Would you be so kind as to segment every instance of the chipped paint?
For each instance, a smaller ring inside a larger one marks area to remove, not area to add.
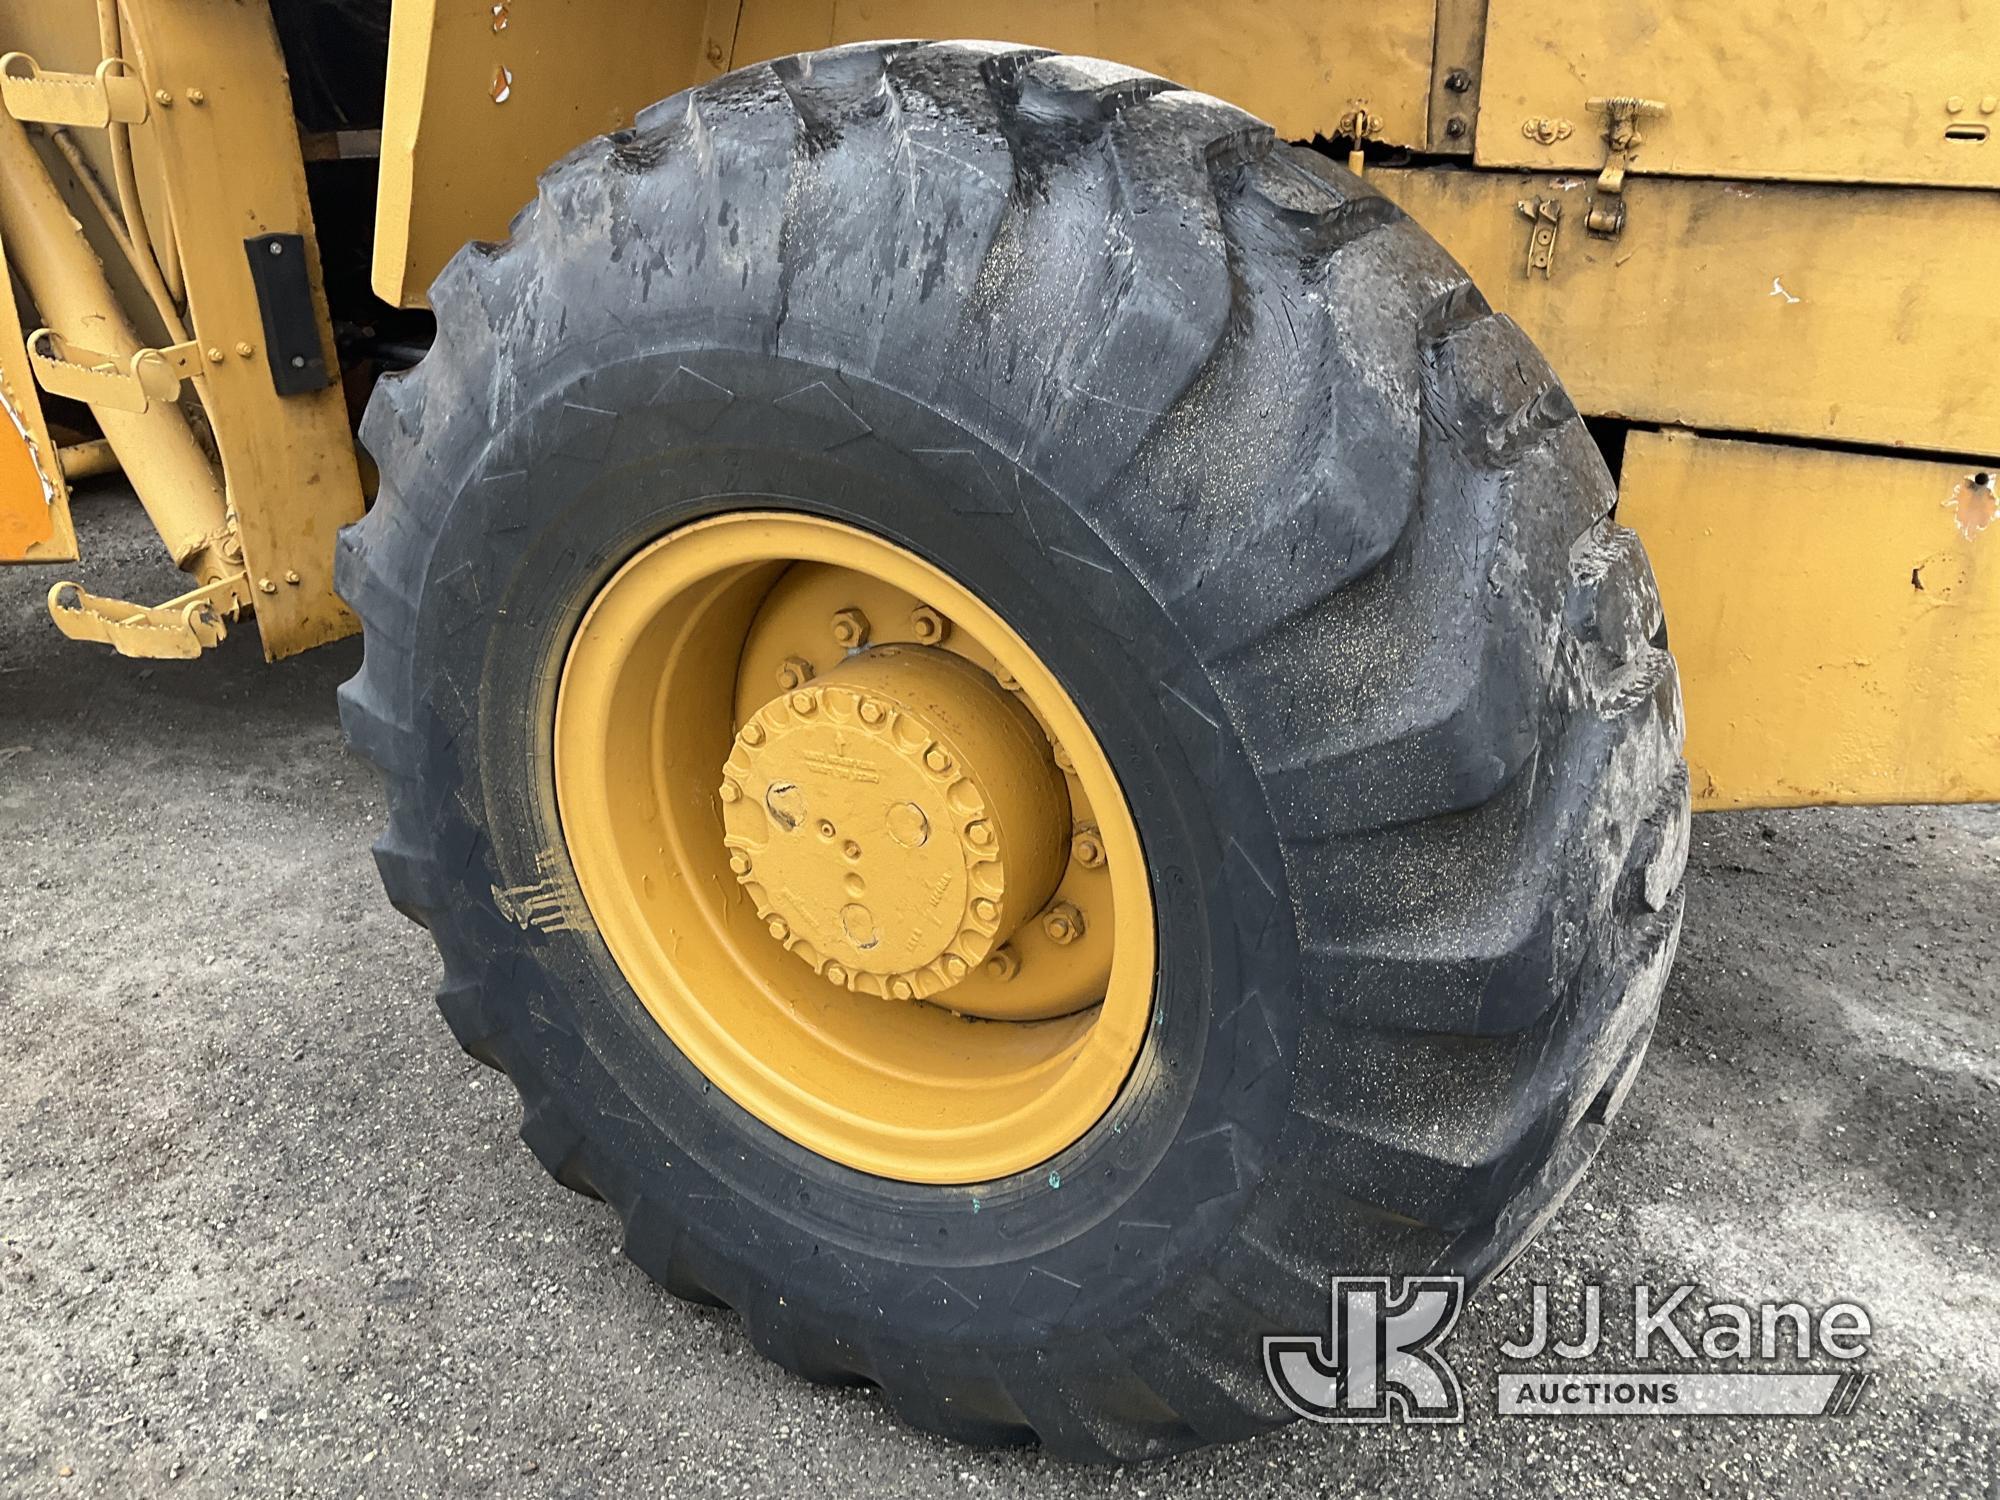
[[[1990,471],[1983,471],[1966,477],[1958,482],[1943,504],[1954,511],[1957,529],[1965,539],[1971,540],[1992,525],[2000,511],[2000,496],[1996,496],[1995,475]]]
[[[513,77],[511,69],[503,64],[497,65],[489,92],[492,99],[496,104],[504,104],[511,97]]]
[[[4,412],[27,451],[30,463],[41,486],[45,505],[52,507],[58,502],[59,494],[44,464],[35,439],[11,400],[4,386],[0,386],[0,410]]]
[[[1799,304],[1803,299],[1790,293],[1784,288],[1780,277],[1774,277],[1770,296],[1782,298],[1789,305]]]

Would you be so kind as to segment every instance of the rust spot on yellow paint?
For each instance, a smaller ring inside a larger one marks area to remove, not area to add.
[[[1944,504],[1955,511],[1958,530],[1969,541],[1993,523],[2000,512],[2000,496],[1996,496],[1994,475],[1989,472],[1980,472],[1960,481]]]

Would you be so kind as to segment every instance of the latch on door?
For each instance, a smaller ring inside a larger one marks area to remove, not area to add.
[[[1624,182],[1633,159],[1644,138],[1638,127],[1641,120],[1666,116],[1669,107],[1663,102],[1633,97],[1592,98],[1586,101],[1591,112],[1605,114],[1606,161],[1597,178],[1595,193],[1586,216],[1585,225],[1590,234],[1613,239],[1622,233],[1626,218],[1626,205],[1623,195]]]

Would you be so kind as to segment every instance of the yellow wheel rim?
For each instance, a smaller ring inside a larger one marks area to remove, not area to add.
[[[1151,892],[1137,831],[1110,762],[1055,675],[997,614],[957,581],[902,547],[848,525],[789,513],[743,512],[690,524],[649,545],[614,574],[588,608],[565,661],[554,718],[554,775],[561,827],[586,906],[609,951],[647,1011],[707,1079],[751,1114],[805,1148],[870,1174],[930,1184],[987,1181],[1037,1166],[1079,1139],[1105,1114],[1133,1069],[1151,1018],[1155,954]]]

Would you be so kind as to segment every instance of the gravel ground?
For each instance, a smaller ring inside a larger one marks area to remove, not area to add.
[[[438,968],[427,938],[384,904],[366,848],[384,813],[373,775],[342,751],[332,693],[360,657],[353,641],[268,668],[248,630],[204,663],[148,665],[60,642],[42,612],[51,570],[0,569],[0,1494],[735,1495],[787,1490],[884,1495],[1664,1493],[1955,1494],[1998,1500],[2000,1074],[2000,808],[1818,810],[1698,819],[1686,935],[1650,1062],[1592,1177],[1452,1338],[1473,1411],[1458,1429],[1309,1429],[1115,1475],[938,1442],[902,1428],[867,1392],[809,1387],[756,1357],[731,1316],[674,1302],[621,1260],[610,1212],[553,1185],[518,1143],[512,1090],[459,1053],[427,999]],[[1593,1281],[1699,1284],[1717,1298],[1857,1299],[1874,1314],[1876,1385],[1849,1419],[1533,1421],[1492,1415],[1496,1343],[1523,1328],[1527,1284]],[[159,599],[177,587],[135,508],[103,492],[80,503],[95,591]]]

